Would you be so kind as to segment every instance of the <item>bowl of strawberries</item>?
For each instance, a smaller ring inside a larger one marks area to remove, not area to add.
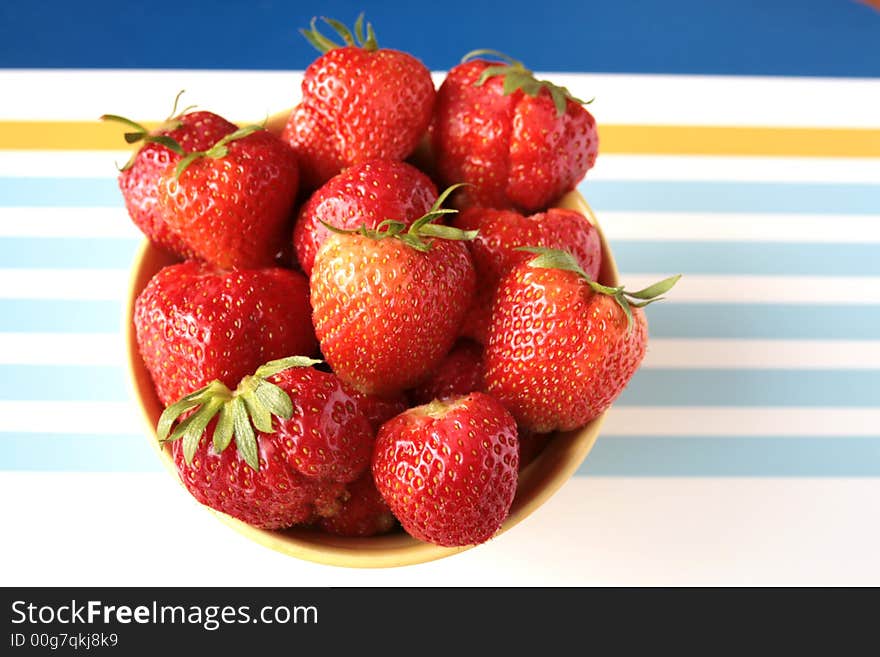
[[[399,566],[441,558],[486,542],[530,515],[576,472],[597,439],[604,415],[640,365],[649,338],[643,307],[671,289],[677,276],[633,293],[620,286],[612,253],[588,204],[574,189],[594,164],[599,143],[594,118],[566,89],[535,77],[522,63],[490,50],[468,53],[436,90],[429,71],[412,55],[378,46],[374,31],[360,17],[352,29],[326,18],[336,40],[325,35],[314,21],[304,35],[322,54],[306,69],[299,103],[259,125],[238,126],[209,111],[176,112],[153,131],[113,114],[103,117],[126,125],[126,141],[138,146],[118,178],[128,213],[147,238],[133,264],[127,309],[128,361],[135,394],[159,457],[190,493],[235,529],[264,545],[293,556],[327,564],[361,567]]]

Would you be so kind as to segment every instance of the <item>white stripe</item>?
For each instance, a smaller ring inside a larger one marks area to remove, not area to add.
[[[649,341],[647,353],[642,367],[651,368],[741,369],[880,369],[880,341],[808,340],[689,339],[660,339],[654,338]]]
[[[125,353],[122,335],[113,333],[73,334],[25,333],[0,333],[0,365],[118,365],[123,362]]]
[[[876,436],[880,425],[880,408],[765,407],[759,408],[713,407],[615,407],[610,412],[601,431],[602,436],[719,436],[791,436],[795,437]],[[0,432],[95,434],[141,434],[146,430],[134,402],[51,401],[52,413],[46,413],[47,401],[18,401],[0,400]]]
[[[880,243],[880,215],[833,215],[667,212],[628,212],[606,211],[600,213],[599,219],[608,240],[711,241],[763,241],[841,243]],[[36,207],[0,208],[0,237],[140,238],[142,236],[123,208]]]
[[[43,237],[88,238],[124,238],[139,239],[143,236],[133,223],[124,208],[34,207],[0,208],[0,237]]]
[[[880,180],[880,158],[812,158],[689,156],[601,154],[594,168],[587,174],[587,180],[603,180],[740,181],[814,183],[851,183],[872,184]],[[0,151],[0,177],[117,178],[117,167],[128,159],[130,152],[125,150],[113,151],[19,151]]]
[[[824,126],[829,127],[880,127],[875,101],[880,95],[880,80],[858,79],[660,75],[543,73],[539,74],[567,86],[576,96],[597,99],[589,106],[599,122],[645,124]],[[121,114],[136,119],[159,119],[169,114],[171,101],[180,89],[188,90],[183,102],[194,103],[235,120],[256,120],[297,103],[302,72],[212,71],[175,71],[10,70],[0,71],[0,87],[5,91],[0,120],[92,120],[105,113]],[[443,73],[434,73],[435,85],[442,81]]]
[[[217,573],[222,573],[225,586],[634,586],[880,586],[880,524],[871,521],[880,503],[880,479],[799,478],[575,477],[520,525],[482,545],[442,560],[403,568],[362,569],[332,568],[276,553],[240,536],[195,502],[170,473],[76,473],[10,472],[0,475],[0,497],[5,500],[4,520],[19,536],[4,543],[0,580],[7,586],[217,586]],[[161,559],[171,545],[185,545],[190,554],[199,554],[199,568],[193,568],[191,559]],[[58,558],[59,537],[63,537],[64,558]],[[248,568],[229,568],[230,563],[248,564]],[[554,556],[535,560],[537,554]]]
[[[880,304],[880,277],[844,277],[717,275],[697,275],[685,273],[662,303],[754,303],[831,304],[852,304],[859,305]],[[666,273],[630,275],[625,273],[622,277],[628,290],[639,290],[668,276],[670,272]]]
[[[610,240],[701,241],[767,241],[825,243],[880,243],[880,215],[759,214],[739,213],[653,212],[624,212],[606,211],[600,213],[598,218],[605,234]]]
[[[0,298],[29,299],[117,300],[123,299],[127,291],[129,271],[121,269],[0,269]]]
[[[763,436],[786,437],[877,436],[880,425],[880,408],[767,407],[755,408],[720,407],[621,407],[612,408],[601,430],[601,436],[675,436],[718,437]]]
[[[880,158],[831,158],[688,156],[601,154],[594,167],[587,175],[587,180],[627,180],[742,181],[816,183],[859,183],[876,184],[880,177]]]
[[[663,302],[668,303],[768,303],[880,305],[880,277],[848,277],[695,275],[686,273]],[[33,299],[124,300],[127,291],[129,271],[122,269],[0,269],[0,298]],[[668,273],[625,275],[626,289],[635,290],[643,288],[669,275]]]
[[[145,426],[138,410],[133,402],[50,401],[32,400],[22,401],[0,400],[0,432],[84,434],[116,435],[145,433]]]
[[[130,157],[130,151],[121,150],[117,151],[9,150],[0,152],[0,177],[41,177],[64,178],[116,178],[119,173],[117,166],[122,166]]]

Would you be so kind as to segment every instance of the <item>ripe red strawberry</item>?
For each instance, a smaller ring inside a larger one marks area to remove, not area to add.
[[[477,290],[474,302],[464,322],[462,334],[484,344],[487,338],[491,308],[500,279],[515,265],[530,259],[530,254],[517,249],[523,246],[536,246],[561,249],[570,253],[591,279],[597,280],[601,265],[601,243],[598,231],[584,216],[573,210],[552,208],[545,212],[526,216],[513,211],[478,208],[468,208],[453,218],[453,225],[461,229],[478,231],[477,237],[468,243],[477,276]]]
[[[318,361],[297,357],[271,362],[257,369],[256,374],[243,377],[234,392],[217,380],[168,407],[161,417],[157,432],[160,441],[173,441],[172,454],[183,483],[199,502],[260,528],[277,529],[308,521],[314,516],[339,513],[347,496],[344,484],[367,472],[374,441],[372,428],[334,375],[305,367]],[[234,437],[237,449],[227,449]]]
[[[482,543],[495,535],[507,516],[517,487],[518,449],[517,429],[513,418],[498,401],[478,391],[467,396],[413,408],[384,424],[377,437],[372,469],[377,488],[406,531],[417,539],[445,546],[458,546]]]
[[[323,54],[306,69],[302,85],[302,100],[292,112],[282,136],[296,150],[302,169],[304,185],[311,190],[352,164],[378,158],[403,160],[413,151],[429,124],[435,96],[434,86],[428,69],[418,60],[407,53],[378,47],[372,28],[368,23],[365,37],[362,15],[355,24],[354,35],[340,22],[324,18],[344,41],[344,45],[337,44],[319,32],[313,18],[310,30],[302,30],[303,35]]]
[[[402,221],[408,225],[429,211],[437,196],[436,187],[426,175],[411,165],[393,160],[373,160],[354,165],[330,180],[313,194],[301,209],[294,230],[293,244],[298,261],[307,277],[311,272],[315,254],[331,232],[320,222],[342,229],[354,229],[364,225],[368,228],[374,228],[385,219],[392,218]]]
[[[436,399],[446,399],[462,396],[482,389],[483,384],[482,375],[482,354],[483,350],[481,346],[469,340],[459,340],[453,348],[444,358],[428,379],[424,381],[410,391],[410,397],[417,404],[426,404]]]
[[[171,230],[175,231],[196,256],[223,269],[271,267],[287,242],[298,185],[298,165],[292,149],[277,137],[256,126],[248,126],[228,135],[206,150],[189,154],[176,165],[167,167],[158,184],[158,206]]]
[[[347,486],[347,496],[338,512],[328,517],[321,518],[319,524],[322,529],[330,533],[345,536],[366,537],[389,532],[395,525],[397,521],[376,489],[371,472],[367,470],[357,481]]]
[[[294,354],[313,354],[317,346],[311,321],[307,281],[301,274],[279,268],[222,272],[205,263],[189,261],[167,267],[155,275],[138,297],[135,304],[134,321],[139,350],[152,377],[160,400],[165,406],[217,378],[230,388],[236,386],[241,378],[266,361]]]
[[[680,277],[672,277],[638,292],[626,292],[622,287],[610,288],[590,280],[571,256],[562,250],[534,249],[540,256],[517,266],[502,280],[496,297],[485,355],[485,389],[500,400],[512,413],[522,428],[540,433],[580,428],[606,410],[624,389],[644,358],[648,338],[647,325],[642,307],[670,289]]]
[[[128,213],[135,225],[154,243],[165,250],[182,258],[194,257],[195,253],[181,237],[170,227],[158,208],[159,180],[170,165],[176,165],[187,152],[201,151],[209,148],[220,139],[236,130],[236,126],[215,114],[203,111],[193,112],[176,115],[176,102],[170,118],[153,132],[138,123],[113,115],[104,115],[101,119],[120,122],[133,130],[125,135],[128,143],[145,142],[120,172],[118,181]]]
[[[335,234],[326,241],[316,256],[310,282],[314,326],[324,357],[338,376],[360,392],[388,398],[415,384],[437,366],[452,346],[474,291],[474,271],[466,246],[457,240],[474,237],[454,228],[428,222],[446,212],[439,207],[452,189],[441,194],[431,211],[407,228],[403,222],[388,220],[378,229]]]
[[[470,205],[500,208],[513,208],[533,212],[546,207],[565,193],[573,189],[595,162],[598,148],[598,137],[594,118],[567,89],[536,79],[522,63],[491,51],[475,51],[464,58],[463,63],[453,68],[438,91],[431,131],[432,144],[438,173],[444,182],[465,182],[474,185],[460,190],[459,207]],[[472,57],[483,54],[499,56],[509,62],[502,64]]]

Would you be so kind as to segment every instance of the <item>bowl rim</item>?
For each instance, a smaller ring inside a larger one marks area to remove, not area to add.
[[[262,530],[215,510],[205,507],[224,523],[255,542],[286,555],[326,565],[362,568],[385,568],[423,563],[447,557],[479,546],[444,547],[420,541],[403,532],[367,538],[340,537],[313,529]],[[558,491],[577,471],[595,444],[608,410],[580,429],[556,433],[536,458],[519,473],[517,492],[509,514],[494,538],[509,530],[529,516]],[[165,467],[183,487],[170,453],[170,445],[160,445],[156,438],[155,427],[162,408],[138,349],[133,319],[135,300],[149,280],[161,267],[180,260],[163,252],[145,239],[136,253],[131,268],[123,317],[128,381],[131,396],[136,403],[149,442]],[[576,210],[591,222],[599,234],[603,259],[600,280],[609,285],[618,285],[618,272],[614,258],[600,225],[587,201],[575,190],[563,196],[551,207]]]

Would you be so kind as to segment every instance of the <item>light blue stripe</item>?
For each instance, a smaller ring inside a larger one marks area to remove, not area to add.
[[[622,181],[591,180],[589,175],[578,188],[596,211],[711,212],[765,213],[844,214],[880,214],[880,192],[875,184],[840,184],[703,181]],[[663,171],[657,171],[658,177],[662,177]]]
[[[0,207],[124,207],[124,203],[115,177],[101,178],[52,178],[20,177],[8,178],[0,177]],[[108,153],[108,168],[114,165]]]
[[[1,238],[0,243],[0,268],[31,268],[54,269],[82,268],[91,269],[127,269],[131,267],[135,252],[143,241],[139,239],[113,238],[95,238],[81,239],[59,238]],[[63,276],[63,272],[59,272],[59,276]]]
[[[11,400],[55,400],[78,401],[125,401],[129,399],[126,369],[116,366],[57,366],[35,365],[8,365],[0,367],[0,399]]]
[[[577,474],[581,476],[621,476],[644,477],[652,476],[707,477],[743,476],[753,477],[880,477],[880,437],[821,437],[729,437],[600,437]]]
[[[616,240],[612,246],[624,284],[627,274],[650,273],[670,273],[740,275],[880,276],[880,246],[873,244],[804,244],[741,242],[652,242],[636,240]],[[56,269],[77,268],[100,269],[129,269],[141,239],[113,238],[67,239],[63,238],[0,238],[0,268],[39,268]]]
[[[775,437],[615,437],[601,437],[578,471],[577,476],[673,476],[880,477],[880,437],[779,438]],[[0,471],[157,472],[163,469],[146,436],[133,435],[103,436],[51,434],[0,433]]]
[[[738,369],[696,370],[682,369],[640,369],[616,403],[622,406],[730,406],[741,407],[788,406],[844,407],[880,405],[880,370],[774,370]],[[123,401],[128,400],[127,371],[121,366],[76,366],[10,365],[0,367],[0,399],[32,400]]]
[[[616,403],[620,405],[657,406],[817,406],[821,407],[880,406],[880,370],[771,370],[749,369],[643,369],[637,373]]]
[[[782,304],[706,304],[661,302],[651,305],[646,311],[651,336],[669,338],[745,338],[768,339],[834,339],[873,340],[880,339],[880,305],[829,305],[817,306]],[[118,332],[122,322],[122,303],[112,301],[34,300],[0,299],[0,332],[38,332],[61,333]]]
[[[718,274],[840,276],[880,276],[880,244],[824,244],[802,243],[722,242],[678,242],[627,240],[615,240],[610,244],[624,284],[628,273],[651,273]]]
[[[122,304],[116,301],[0,299],[0,332],[80,333],[105,332],[118,332],[122,324]]]
[[[597,211],[662,211],[842,214],[880,214],[880,197],[876,186],[867,184],[823,184],[685,181],[624,181],[590,180],[589,175],[579,188]],[[115,178],[17,178],[0,178],[0,207],[124,207]]]
[[[873,340],[880,339],[880,305],[833,305],[757,304],[707,304],[659,302],[646,309],[650,335],[654,337],[675,338],[743,338],[766,339],[834,339]]]
[[[93,435],[0,433],[0,471],[118,472],[157,472],[163,470],[163,466],[144,435]]]

